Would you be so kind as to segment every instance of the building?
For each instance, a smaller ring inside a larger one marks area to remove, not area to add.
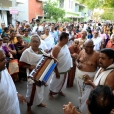
[[[6,26],[11,23],[12,23],[12,14],[10,14],[10,7],[12,7],[12,0],[1,0],[0,3],[0,22],[4,22],[6,25]],[[25,12],[28,12],[28,3],[27,5],[28,0],[16,0],[16,6],[18,10],[18,14],[16,16],[16,20],[20,20],[20,21],[24,20],[28,20],[28,13]]]
[[[91,18],[91,13],[89,9],[85,6],[81,4],[78,3],[77,0],[60,0],[59,3],[59,7],[65,10],[66,14],[65,17],[68,18],[69,18],[74,21],[86,21]]]
[[[16,0],[16,6],[18,10],[18,14],[16,16],[16,20],[20,21],[21,22],[25,20],[29,22],[33,19],[31,18],[42,18],[43,16],[43,12],[42,8],[43,2],[40,0]],[[10,7],[12,7],[12,0],[0,0],[0,26],[3,21],[6,25],[6,26],[11,23],[12,23],[12,14],[10,14]]]

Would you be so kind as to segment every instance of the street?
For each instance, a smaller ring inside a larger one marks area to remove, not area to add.
[[[71,102],[73,103],[73,105],[77,106],[78,102],[76,101],[78,101],[77,94],[76,82],[74,83],[74,87],[68,88],[64,91],[63,91],[66,95],[66,97],[60,96],[61,95],[56,95],[54,100],[49,100],[48,95],[49,91],[48,86],[46,87],[45,88],[43,104],[44,102],[47,106],[48,107],[44,108],[36,106],[32,106],[32,108],[33,114],[63,114],[63,110],[62,109],[64,104],[68,104],[66,103]],[[19,82],[17,82],[15,83],[17,88],[18,93],[19,93],[25,96],[26,94],[26,83],[25,81],[21,83]],[[27,114],[26,108],[26,104],[21,105],[23,104],[20,105],[21,114]]]

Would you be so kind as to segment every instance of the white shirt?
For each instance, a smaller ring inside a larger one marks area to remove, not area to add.
[[[94,43],[94,50],[99,51],[100,51],[100,49],[102,42],[102,38],[98,37],[96,38],[92,38],[92,39]]]

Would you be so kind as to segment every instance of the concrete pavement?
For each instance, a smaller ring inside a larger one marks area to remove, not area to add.
[[[44,98],[43,103],[44,103],[48,106],[45,108],[34,106],[32,106],[32,108],[33,114],[63,114],[63,110],[62,109],[64,104],[67,104],[69,101],[73,103],[73,105],[78,106],[78,99],[77,95],[78,97],[77,93],[76,82],[74,82],[74,87],[70,88],[68,88],[64,91],[63,91],[66,95],[66,97],[60,96],[61,95],[56,95],[54,100],[49,100],[48,96],[49,92],[49,87],[47,87],[49,86],[45,87]],[[17,82],[15,83],[17,88],[17,91],[21,94],[25,96],[26,94],[26,83],[25,81],[21,83],[19,82]],[[27,114],[26,109],[26,104],[22,104],[24,105],[20,105],[21,114]]]

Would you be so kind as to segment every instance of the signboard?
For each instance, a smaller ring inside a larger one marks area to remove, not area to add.
[[[9,10],[10,10],[10,14],[18,14],[18,8],[16,7],[10,7]]]

